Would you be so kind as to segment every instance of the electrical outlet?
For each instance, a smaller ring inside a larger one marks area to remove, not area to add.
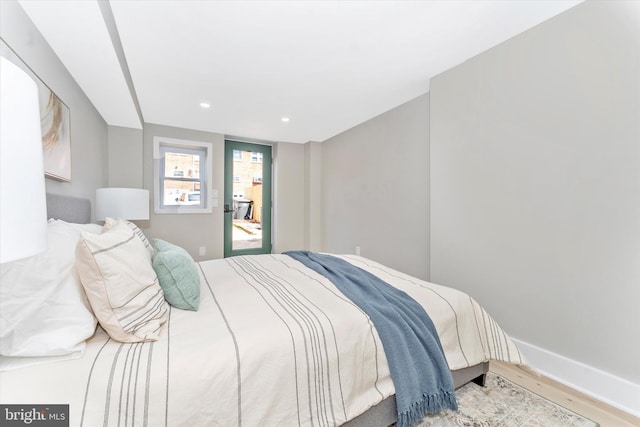
[[[360,256],[360,246],[356,246],[355,249],[355,255]]]
[[[199,249],[199,255],[201,256],[205,256],[206,254],[206,248],[205,246],[201,246]]]

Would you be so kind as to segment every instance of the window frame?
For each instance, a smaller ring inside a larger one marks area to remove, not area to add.
[[[154,175],[154,213],[159,214],[204,213],[212,213],[212,201],[210,195],[212,184],[211,158],[213,147],[212,143],[153,136],[153,143]],[[200,184],[200,203],[196,205],[168,205],[164,204],[164,180],[173,180],[198,183]],[[165,155],[166,151],[187,154],[196,154],[201,156],[199,164],[200,169],[198,178],[181,177],[166,177],[164,172],[165,164]]]

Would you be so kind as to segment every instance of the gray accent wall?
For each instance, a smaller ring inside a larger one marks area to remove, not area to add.
[[[361,255],[423,279],[429,279],[429,95],[425,94],[323,142],[321,149],[322,180],[321,209],[322,250],[335,253],[354,253],[356,246],[360,247]]]
[[[273,227],[272,232],[273,238],[272,253],[279,253],[289,250],[295,250],[304,249],[305,225],[305,163],[304,159],[305,153],[305,146],[301,144],[283,143],[276,143],[273,148],[273,166],[274,170],[273,177]]]
[[[512,336],[539,347],[640,384],[640,307],[640,12],[637,3],[588,1],[431,79],[431,280],[471,293]]]
[[[304,151],[304,160],[305,168],[304,183],[305,187],[304,196],[304,246],[305,249],[318,252],[322,249],[322,143],[311,141],[305,144]]]
[[[132,160],[128,163],[131,170],[126,173],[130,177],[117,183],[121,186],[135,187],[138,178],[136,162],[142,166],[143,188],[150,190],[150,221],[136,221],[149,238],[159,238],[176,244],[186,249],[196,261],[224,257],[224,215],[223,211],[224,197],[224,155],[225,135],[154,124],[145,123],[143,133],[133,129],[110,127],[110,164],[109,169],[112,173],[118,170],[117,159],[130,156]],[[153,136],[195,141],[210,142],[213,146],[213,155],[209,166],[213,174],[213,189],[218,190],[218,207],[214,207],[211,214],[154,214],[153,209]],[[304,244],[305,205],[304,186],[305,179],[304,166],[305,145],[285,143],[274,143],[273,205],[274,213],[272,235],[274,253],[295,249],[302,249]],[[199,256],[199,249],[202,245],[207,248],[204,256]],[[110,176],[110,181],[116,184],[116,178]]]
[[[46,178],[46,188],[48,192],[85,197],[95,201],[95,189],[107,185],[107,125],[21,7],[15,0],[1,0],[0,5],[0,36],[32,70],[70,109],[71,155],[72,173],[70,182],[62,182]]]
[[[114,126],[108,126],[108,187],[116,187],[143,188],[143,129],[137,129]]]
[[[153,124],[144,123],[143,156],[144,188],[148,189],[150,194],[150,220],[141,222],[141,227],[149,239],[159,238],[182,247],[197,261],[208,259],[220,258],[224,257],[224,219],[223,215],[224,175],[224,135],[213,133]],[[155,214],[153,209],[154,203],[154,175],[153,140],[154,136],[193,141],[212,143],[212,157],[209,166],[212,176],[213,189],[218,190],[219,198],[219,206],[213,209],[212,213],[206,214],[201,213],[195,214],[188,213],[176,214]],[[198,255],[200,246],[206,247],[207,253],[203,256]],[[131,146],[134,151],[136,146]]]

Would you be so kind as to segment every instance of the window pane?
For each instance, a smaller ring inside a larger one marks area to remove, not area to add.
[[[263,152],[251,152],[242,161],[233,163],[233,191],[234,205],[232,237],[232,250],[253,249],[262,247],[262,212],[263,189],[262,185],[263,179]]]
[[[163,191],[164,197],[164,205],[200,205],[200,183],[198,182],[181,181],[168,179],[165,179]]]
[[[200,168],[200,155],[194,154],[175,153],[167,151],[165,154],[165,169],[164,173],[166,178],[176,177],[183,178],[199,178]]]

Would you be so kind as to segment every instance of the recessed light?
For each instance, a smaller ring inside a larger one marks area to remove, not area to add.
[[[201,107],[206,109],[210,108],[211,105],[209,103],[205,102],[201,102],[200,105]]]
[[[283,122],[289,122],[290,120],[290,118],[288,117],[282,117],[281,120]]]

